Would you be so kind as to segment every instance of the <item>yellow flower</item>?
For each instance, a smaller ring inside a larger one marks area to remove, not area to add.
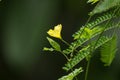
[[[51,36],[57,38],[62,39],[61,35],[62,25],[60,24],[56,26],[55,25],[54,30],[50,29],[47,33]]]

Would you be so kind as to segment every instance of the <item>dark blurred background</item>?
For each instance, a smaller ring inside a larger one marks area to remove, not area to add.
[[[86,4],[87,0],[2,0],[0,3],[0,29],[1,35],[0,40],[1,38],[0,45],[1,43],[0,64],[0,80],[56,80],[60,77],[66,73],[62,70],[62,66],[64,66],[65,60],[65,59],[61,54],[56,52],[52,53],[48,52],[43,52],[42,50],[44,46],[49,46],[49,44],[47,40],[46,39],[47,34],[46,32],[51,28],[52,28],[58,24],[62,24],[63,26],[62,34],[64,39],[69,42],[73,41],[71,35],[80,28],[81,25],[84,25],[88,18],[88,12],[89,12],[93,9],[94,5]],[[100,61],[99,59],[99,55],[96,55],[96,58],[92,59],[91,65],[90,67],[89,80],[120,80],[120,61],[119,56],[120,58],[119,50],[117,54],[117,56],[110,67],[103,67],[103,65]],[[86,65],[85,61],[83,61],[80,66],[86,66]],[[78,79],[83,80],[84,75],[82,74]],[[61,43],[59,40],[58,41]]]

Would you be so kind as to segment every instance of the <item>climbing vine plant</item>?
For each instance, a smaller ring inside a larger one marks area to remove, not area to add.
[[[59,39],[68,46],[68,48],[63,50],[61,49],[60,44],[53,40],[52,38],[48,37],[47,38],[51,46],[50,48],[46,47],[43,48],[43,50],[48,51],[57,51],[61,53],[66,59],[66,63],[63,67],[64,70],[67,71],[71,71],[68,75],[64,75],[64,76],[58,79],[59,80],[71,80],[75,79],[78,80],[76,76],[80,74],[81,72],[85,71],[85,80],[87,80],[88,71],[90,63],[91,58],[93,58],[95,53],[93,52],[98,48],[100,48],[101,56],[100,60],[104,63],[104,66],[110,66],[112,62],[114,59],[115,55],[117,51],[117,41],[116,28],[119,28],[120,24],[120,19],[119,21],[120,13],[120,0],[88,0],[87,4],[88,3],[92,3],[90,4],[94,5],[96,4],[95,8],[89,13],[90,18],[87,20],[85,25],[84,25],[77,31],[72,35],[74,40],[74,41],[70,43],[70,44],[63,39],[61,33],[62,29],[62,25],[60,24],[59,24],[52,29],[51,29],[47,32],[49,36],[54,37]],[[81,66],[77,68],[76,69],[76,65],[80,63],[84,58],[87,62],[87,65],[86,70],[83,70],[82,66]],[[89,22],[92,17],[97,14],[99,14],[99,15],[96,19],[91,22]],[[104,32],[109,31],[110,29],[112,34],[105,35]]]

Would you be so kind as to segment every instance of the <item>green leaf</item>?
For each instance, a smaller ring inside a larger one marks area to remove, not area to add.
[[[115,54],[117,50],[117,40],[116,36],[113,36],[113,37],[110,41],[103,45],[102,44],[101,51],[101,60],[104,64],[104,66],[110,66],[115,56]]]
[[[51,46],[57,51],[61,51],[60,45],[55,41],[52,39],[48,37],[47,38]]]
[[[93,15],[99,13],[104,12],[116,6],[120,5],[120,0],[100,0],[102,1],[98,4],[100,5],[98,5],[94,8],[92,12],[90,12],[90,15]]]
[[[100,0],[88,0],[87,4],[88,3],[89,3],[93,4],[99,1]]]
[[[90,55],[90,50],[94,48],[95,48],[96,49],[104,44],[110,40],[111,40],[111,38],[104,36],[102,36],[98,41],[96,45],[95,42],[96,44],[96,40],[94,41],[89,45],[88,45],[80,50],[78,52],[74,57],[70,59],[71,60],[67,62],[63,68],[64,70],[68,71],[78,64],[78,63],[84,59],[89,55]],[[94,47],[94,46],[95,46],[96,47]]]
[[[53,50],[55,49],[51,48],[44,47],[43,50],[46,51],[55,51]]]
[[[67,75],[60,78],[57,80],[74,80],[72,79],[80,73],[84,71],[83,70],[81,66],[79,69],[76,69]]]
[[[93,21],[89,23],[84,26],[81,27],[80,30],[79,30],[72,35],[74,38],[75,39],[79,38],[81,35],[85,27],[86,28],[93,29],[95,27],[106,21],[116,17],[117,15],[114,14],[113,16],[113,12],[108,12],[106,13],[105,13],[101,16],[98,17]]]

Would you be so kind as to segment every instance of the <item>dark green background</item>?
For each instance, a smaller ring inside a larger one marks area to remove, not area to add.
[[[71,35],[81,27],[78,26],[84,25],[86,20],[89,18],[88,13],[92,10],[94,6],[89,4],[86,4],[87,0],[3,0],[0,4],[0,26],[1,38],[0,36],[1,42],[0,65],[0,80],[56,80],[60,77],[66,73],[62,69],[62,67],[66,61],[64,57],[59,53],[55,52],[53,54],[49,52],[43,52],[42,49],[45,46],[49,46],[47,39],[46,41],[46,36],[48,36],[46,32],[51,28],[52,28],[58,24],[62,24],[63,26],[62,35],[65,40],[71,43],[72,39]],[[108,67],[103,67],[103,65],[99,60],[99,55],[94,59],[92,59],[92,60],[90,68],[89,79],[87,80],[120,80],[120,58],[119,60],[120,55],[118,51],[117,56],[113,62],[112,66]],[[84,75],[82,74],[83,75],[79,76],[79,80],[83,80]],[[87,64],[83,61],[80,65],[80,66],[84,66]],[[57,41],[61,43],[58,39]]]

